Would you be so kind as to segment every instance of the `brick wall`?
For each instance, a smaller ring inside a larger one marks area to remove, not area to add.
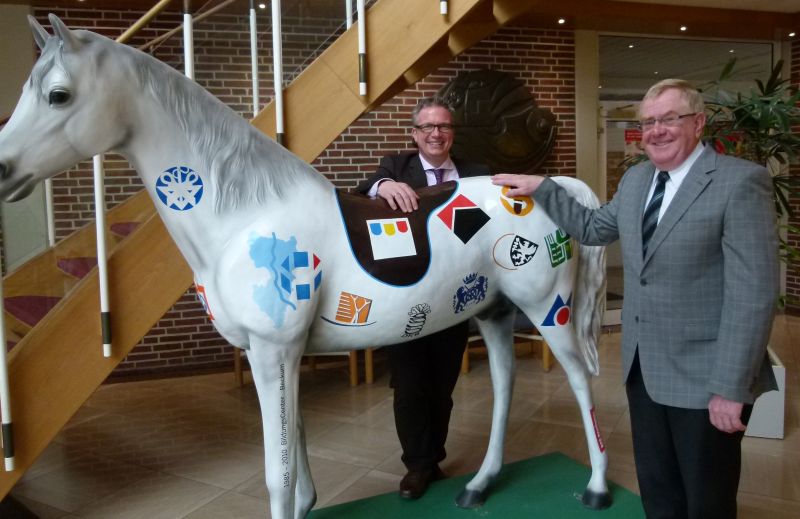
[[[791,313],[796,315],[800,315],[800,264],[796,263],[787,268],[786,284],[787,306],[787,313]],[[796,88],[800,88],[800,40],[792,42],[790,60],[791,60],[790,75],[792,85]],[[800,229],[800,194],[792,199],[792,206],[794,215],[789,221],[789,225]],[[796,233],[789,233],[788,238],[789,244],[796,248],[800,249],[800,234]],[[796,164],[790,167],[791,174],[800,178],[800,164]],[[794,127],[795,134],[800,134],[800,125]]]
[[[513,74],[527,85],[541,106],[549,108],[558,118],[558,139],[550,157],[540,170],[547,174],[575,176],[574,41],[572,32],[513,27],[504,29],[464,53],[374,111],[361,117],[322,153],[313,164],[340,188],[350,189],[373,171],[382,155],[409,148],[408,126],[411,110],[419,97],[432,94],[460,72],[490,67]],[[149,374],[169,374],[231,367],[231,350],[209,324],[191,289],[176,304],[154,327],[112,374],[112,378]],[[251,116],[251,90],[248,24],[246,16],[223,15],[195,25],[195,79],[246,118]],[[93,219],[91,164],[86,162],[54,179],[57,231],[60,239]],[[288,78],[340,24],[339,20],[283,17],[285,67]],[[34,15],[47,27],[46,14],[53,11],[72,27],[84,27],[114,38],[138,18],[140,12],[37,8]],[[141,188],[141,182],[123,158],[106,157],[107,205],[113,207]],[[260,88],[265,104],[271,95],[270,19],[263,14],[259,19],[261,72]],[[180,22],[178,13],[161,16],[130,44],[138,45]],[[154,54],[167,63],[182,68],[180,41],[175,40],[158,48]]]
[[[572,31],[559,31],[512,27],[502,29],[496,34],[466,51],[413,86],[385,103],[378,109],[364,115],[355,122],[314,161],[313,165],[339,187],[347,189],[355,187],[359,181],[374,170],[383,155],[412,148],[409,130],[411,111],[419,98],[433,94],[461,72],[489,68],[509,73],[524,82],[540,106],[551,110],[557,117],[558,137],[551,155],[541,168],[541,173],[575,176],[574,40]]]

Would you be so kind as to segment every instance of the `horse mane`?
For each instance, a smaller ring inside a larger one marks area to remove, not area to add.
[[[273,197],[281,197],[292,188],[302,183],[315,182],[322,187],[332,189],[331,183],[308,164],[265,135],[203,88],[167,65],[148,55],[130,47],[124,46],[132,61],[131,65],[143,91],[159,103],[167,113],[174,114],[176,121],[185,133],[192,149],[208,168],[215,187],[215,212],[221,212],[257,205],[262,205]]]

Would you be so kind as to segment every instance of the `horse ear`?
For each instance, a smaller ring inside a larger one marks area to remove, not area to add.
[[[51,13],[48,17],[54,30],[55,36],[59,38],[63,43],[64,50],[73,51],[78,49],[81,45],[80,41],[75,36],[69,28],[55,15]]]
[[[50,36],[48,32],[44,29],[34,17],[30,15],[27,16],[32,31],[33,37],[36,43],[40,50],[43,50],[47,40]]]

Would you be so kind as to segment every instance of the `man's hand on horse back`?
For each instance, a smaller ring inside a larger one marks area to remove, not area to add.
[[[528,196],[535,192],[545,177],[533,175],[510,174],[505,173],[492,176],[492,180],[493,184],[503,186],[508,186],[511,188],[505,195],[510,197],[519,196]]]
[[[377,196],[387,201],[390,207],[394,210],[400,209],[402,212],[409,213],[418,209],[418,202],[419,196],[408,184],[389,180],[380,183],[377,192]]]

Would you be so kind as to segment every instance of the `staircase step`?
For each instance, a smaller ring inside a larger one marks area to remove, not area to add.
[[[31,295],[19,296],[6,297],[4,300],[5,310],[20,321],[32,327],[36,325],[60,300],[60,297]]]
[[[59,269],[79,279],[81,279],[87,275],[97,264],[97,257],[72,257],[70,258],[61,258],[57,260],[57,265]]]
[[[120,236],[127,236],[135,230],[140,224],[139,222],[119,222],[110,225],[111,232]]]

